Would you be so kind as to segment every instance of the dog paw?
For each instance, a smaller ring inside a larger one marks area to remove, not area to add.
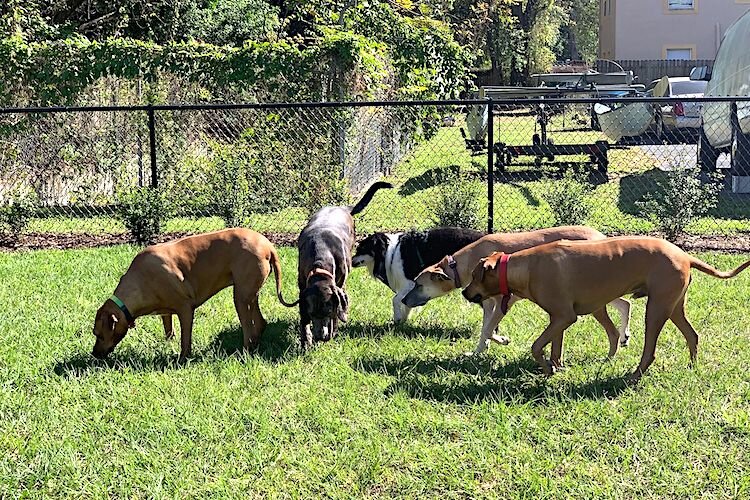
[[[505,336],[496,335],[492,335],[491,340],[501,345],[508,345],[511,341],[509,337]]]

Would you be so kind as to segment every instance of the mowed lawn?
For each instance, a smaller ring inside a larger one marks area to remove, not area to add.
[[[262,309],[270,324],[258,353],[240,353],[241,334],[229,291],[222,292],[197,311],[194,339],[196,358],[182,367],[175,364],[179,341],[164,342],[158,318],[142,318],[107,363],[91,359],[93,317],[138,249],[126,246],[105,249],[0,253],[0,497],[30,496],[139,498],[224,496],[247,497],[445,497],[621,498],[648,497],[748,497],[750,493],[750,324],[750,272],[725,282],[695,272],[687,312],[701,336],[698,366],[688,370],[686,342],[671,324],[660,337],[656,361],[639,386],[627,387],[622,378],[636,366],[642,350],[644,301],[634,302],[632,343],[611,362],[604,362],[606,335],[591,318],[581,318],[564,339],[567,370],[548,379],[540,375],[529,355],[530,344],[545,326],[545,314],[527,301],[515,306],[500,328],[514,340],[508,347],[492,346],[488,355],[469,360],[462,354],[475,346],[481,319],[480,309],[463,301],[458,293],[428,305],[403,329],[390,325],[390,292],[359,269],[350,276],[351,317],[338,339],[301,354],[296,343],[296,310],[280,307],[268,282],[262,293]],[[296,256],[293,249],[281,250],[286,297],[294,296]],[[748,256],[700,255],[723,270],[735,266]]]

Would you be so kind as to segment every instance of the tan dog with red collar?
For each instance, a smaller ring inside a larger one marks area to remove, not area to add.
[[[602,240],[606,238],[604,234],[592,228],[584,226],[562,226],[526,232],[489,234],[468,245],[437,263],[426,268],[414,279],[415,285],[401,302],[410,307],[422,306],[430,300],[466,286],[471,279],[471,273],[478,261],[494,252],[503,252],[510,253],[562,239],[575,240]],[[503,345],[510,343],[509,337],[494,334],[496,328],[510,306],[520,298],[513,294],[504,306],[493,296],[482,302],[483,312],[483,324],[480,339],[473,354],[479,354],[486,350],[491,340]],[[627,345],[630,336],[629,327],[630,304],[626,299],[616,298],[611,305],[620,312],[620,330],[616,328],[605,310],[600,314],[596,315],[596,319],[602,324],[609,338],[611,357],[617,352],[618,344]]]
[[[644,350],[639,365],[630,380],[637,381],[653,362],[658,337],[667,319],[671,320],[686,339],[692,364],[697,356],[698,335],[685,316],[686,291],[691,280],[690,271],[692,267],[717,278],[726,279],[733,277],[750,265],[750,260],[730,272],[722,272],[686,253],[674,245],[662,239],[642,237],[619,237],[596,241],[558,241],[514,253],[508,257],[497,252],[480,261],[473,270],[472,280],[463,293],[469,301],[478,302],[499,295],[504,285],[511,294],[533,301],[550,315],[549,325],[532,346],[532,355],[546,373],[550,374],[562,364],[562,341],[564,331],[583,314],[601,315],[607,303],[626,294],[632,294],[635,298],[647,296]],[[543,350],[552,341],[550,361],[545,360]]]
[[[272,244],[261,234],[248,229],[228,229],[184,238],[171,242],[147,247],[135,257],[110,298],[97,311],[93,333],[97,337],[92,354],[98,358],[107,357],[124,337],[129,329],[135,326],[135,319],[144,315],[161,315],[166,337],[172,338],[172,315],[177,314],[180,323],[181,343],[180,359],[190,358],[194,310],[222,289],[234,284],[234,302],[243,332],[245,350],[258,345],[266,323],[258,306],[258,294],[273,267],[276,279],[277,296],[283,305],[292,306],[284,301],[280,290],[281,272],[278,256]]]

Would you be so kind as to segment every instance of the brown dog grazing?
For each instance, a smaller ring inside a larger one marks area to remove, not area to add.
[[[129,329],[135,326],[134,320],[140,316],[153,314],[162,316],[165,334],[168,339],[172,337],[172,314],[178,315],[181,333],[181,360],[190,357],[194,310],[222,289],[234,284],[234,302],[243,332],[245,350],[256,346],[266,325],[258,304],[258,294],[273,267],[276,279],[277,296],[283,305],[292,306],[284,301],[281,292],[281,273],[278,255],[273,246],[263,235],[248,229],[228,229],[184,238],[171,242],[147,247],[134,258],[128,270],[121,278],[111,298],[106,300],[97,312],[93,332],[96,338],[92,354],[98,358],[107,357],[124,337]]]
[[[584,314],[601,314],[606,304],[618,297],[632,293],[635,298],[647,296],[644,350],[640,363],[631,377],[631,381],[637,381],[653,362],[657,339],[666,321],[670,319],[685,337],[689,349],[691,364],[696,360],[698,336],[685,314],[686,291],[691,280],[690,271],[692,267],[717,278],[726,279],[733,277],[750,265],[750,260],[730,272],[722,272],[688,254],[666,240],[644,237],[619,237],[598,241],[560,241],[517,252],[505,257],[499,252],[481,260],[472,272],[472,281],[463,293],[469,301],[478,302],[499,294],[503,285],[511,293],[535,302],[550,315],[550,324],[532,346],[532,355],[548,375],[562,363],[562,338],[565,330]],[[543,350],[549,342],[553,343],[550,361],[545,360]]]
[[[563,239],[572,240],[603,240],[606,236],[592,228],[584,226],[563,226],[527,232],[490,234],[463,248],[451,256],[447,256],[437,263],[424,269],[414,280],[415,284],[411,291],[404,297],[403,303],[411,308],[426,304],[430,300],[466,286],[471,279],[472,271],[479,260],[494,252],[511,253],[546,243]],[[491,339],[502,345],[510,343],[508,337],[496,335],[494,332],[498,324],[518,297],[512,295],[505,304],[491,296],[482,303],[483,311],[483,325],[480,339],[473,354],[478,354],[486,350]],[[619,311],[621,322],[619,331],[614,325],[605,310],[596,317],[607,333],[610,343],[610,356],[614,356],[619,345],[627,345],[630,336],[629,327],[630,304],[627,300],[619,298],[610,304]]]

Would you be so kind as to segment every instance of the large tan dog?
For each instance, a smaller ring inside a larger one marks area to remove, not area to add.
[[[503,281],[512,294],[534,301],[550,315],[550,324],[532,346],[532,355],[548,375],[562,363],[562,338],[565,330],[584,314],[601,314],[607,303],[618,297],[632,293],[635,298],[647,296],[644,350],[639,366],[631,376],[631,381],[637,381],[653,362],[657,339],[666,321],[670,319],[684,335],[689,349],[691,364],[696,360],[698,336],[685,315],[686,292],[691,279],[690,273],[691,267],[722,280],[733,277],[750,265],[749,260],[731,272],[722,272],[686,253],[674,245],[662,239],[642,237],[620,237],[597,241],[560,241],[517,252],[508,256],[505,264],[498,264],[504,257],[498,252],[480,261],[473,271],[471,284],[462,292],[469,301],[477,302],[499,295]],[[543,350],[549,342],[553,342],[550,361],[545,360]]]
[[[229,229],[183,238],[172,242],[147,247],[134,258],[128,270],[122,277],[111,298],[107,299],[97,312],[93,332],[96,338],[92,354],[98,358],[105,358],[124,337],[129,329],[135,326],[134,320],[140,316],[153,314],[162,316],[165,334],[168,339],[173,336],[172,315],[177,314],[180,323],[181,339],[180,360],[191,356],[192,327],[195,309],[222,289],[234,283],[234,302],[243,332],[245,349],[249,349],[258,344],[266,323],[258,306],[258,294],[273,267],[276,279],[277,296],[284,305],[291,306],[284,301],[280,290],[281,274],[279,259],[274,247],[263,235],[248,229]]]
[[[414,279],[415,285],[403,300],[404,304],[410,307],[422,306],[430,300],[466,286],[471,280],[471,273],[477,263],[483,258],[494,252],[511,253],[546,243],[563,239],[572,240],[603,240],[606,236],[592,228],[584,226],[563,226],[527,232],[490,234],[463,248],[451,256],[444,257],[440,262],[426,268]],[[509,337],[494,335],[495,328],[508,310],[503,311],[503,304],[498,298],[490,296],[482,303],[483,311],[483,325],[480,339],[473,354],[478,354],[486,350],[491,340],[503,345],[509,343]],[[619,311],[621,321],[619,330],[614,326],[605,309],[595,317],[602,325],[607,333],[610,343],[610,357],[616,353],[619,343],[626,346],[630,337],[629,326],[630,304],[626,299],[617,298],[610,304]],[[508,308],[520,298],[513,295],[507,304]]]

